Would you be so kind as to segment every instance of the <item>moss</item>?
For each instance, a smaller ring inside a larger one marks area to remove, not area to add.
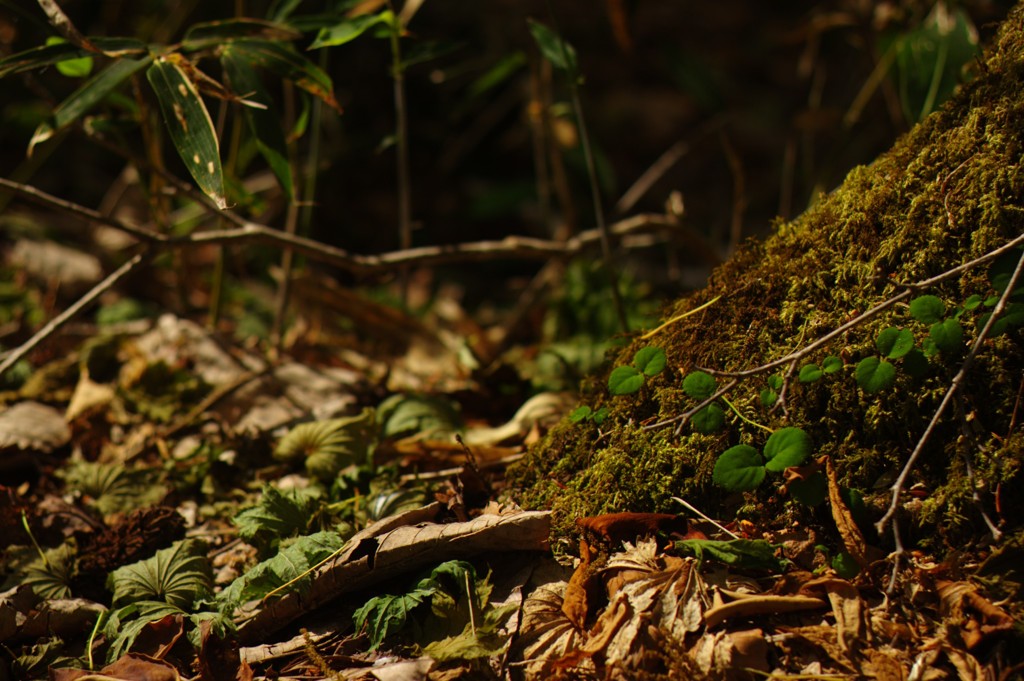
[[[752,496],[725,495],[711,484],[710,472],[719,453],[736,442],[764,443],[764,433],[731,415],[722,435],[708,436],[667,428],[643,428],[683,412],[693,404],[679,390],[681,379],[696,366],[732,372],[753,368],[803,347],[872,306],[903,290],[902,285],[932,277],[988,252],[1024,232],[1024,90],[1024,9],[1017,7],[1004,24],[981,69],[981,75],[871,165],[852,170],[842,185],[795,221],[777,224],[770,239],[750,243],[713,273],[706,288],[676,302],[664,312],[668,319],[722,296],[707,309],[672,324],[650,341],[635,338],[605,368],[628,363],[637,349],[653,342],[666,350],[670,366],[633,397],[608,396],[600,373],[586,381],[585,402],[611,411],[602,427],[562,423],[509,473],[512,494],[525,506],[554,509],[557,534],[568,534],[576,517],[600,512],[680,510],[670,497],[683,496],[709,513],[728,517],[740,508],[765,510],[776,487],[768,484]],[[901,370],[894,388],[868,396],[854,383],[853,365],[874,352],[874,337],[890,325],[912,328],[920,341],[928,332],[901,306],[893,307],[830,342],[813,361],[832,353],[843,358],[845,369],[814,384],[789,383],[787,412],[762,410],[757,399],[767,374],[744,379],[729,397],[747,416],[772,428],[795,424],[809,431],[820,453],[833,457],[844,484],[867,491],[877,489],[878,505],[932,416],[967,350],[932,358],[928,375],[916,379]],[[1024,338],[1019,330],[986,342],[956,404],[939,425],[914,472],[912,482],[922,482],[931,495],[913,510],[917,536],[954,543],[978,536],[979,514],[972,497],[978,486],[986,509],[997,514],[995,491],[1021,481],[1022,436],[1009,432],[1024,370]],[[946,280],[929,291],[953,306],[975,293],[988,293],[984,266]],[[1011,533],[1020,527],[1020,499],[1002,500],[1002,519]],[[975,315],[962,317],[968,340],[978,331]],[[973,464],[973,484],[964,462]]]

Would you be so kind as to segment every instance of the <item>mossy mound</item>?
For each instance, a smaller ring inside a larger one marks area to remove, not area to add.
[[[605,405],[610,412],[603,424],[563,422],[508,475],[514,496],[527,507],[554,509],[556,534],[567,536],[575,517],[610,511],[683,511],[670,497],[681,496],[710,514],[728,518],[737,513],[763,524],[790,512],[812,520],[818,512],[799,509],[781,491],[778,476],[746,495],[724,493],[710,479],[718,455],[737,442],[763,445],[767,433],[726,410],[726,427],[714,436],[652,425],[682,413],[697,404],[681,390],[682,377],[699,366],[727,373],[752,369],[796,351],[912,284],[941,274],[998,248],[1024,232],[1024,6],[1018,6],[1004,23],[977,76],[949,102],[868,167],[854,168],[842,185],[797,220],[778,225],[770,239],[748,245],[714,273],[706,288],[678,302],[665,314],[668,320],[717,298],[708,308],[671,324],[649,339],[634,338],[605,368],[629,364],[637,349],[655,344],[667,351],[668,368],[630,396],[612,397],[607,391],[607,372],[584,383],[584,401],[596,409]],[[741,380],[727,398],[746,417],[772,429],[793,424],[811,434],[817,454],[832,457],[844,485],[862,491],[878,510],[888,502],[888,488],[918,442],[981,327],[981,309],[959,317],[965,331],[962,347],[930,357],[926,375],[916,378],[898,362],[895,386],[869,395],[857,385],[853,370],[860,359],[878,353],[874,342],[879,331],[890,326],[912,329],[920,346],[930,329],[913,320],[904,302],[850,329],[801,362],[841,356],[844,368],[813,383],[800,383],[792,373],[786,387],[786,410],[763,408],[759,395],[770,372]],[[1024,334],[1019,327],[984,342],[958,397],[930,437],[911,475],[923,493],[899,515],[905,542],[916,540],[938,550],[987,535],[978,504],[1009,533],[1021,532],[1024,496],[1016,492],[1024,482],[1021,386],[1024,375]],[[951,310],[972,295],[991,296],[987,264],[967,269],[921,292],[939,296]]]

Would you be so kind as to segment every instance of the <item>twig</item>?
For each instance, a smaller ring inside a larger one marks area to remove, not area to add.
[[[1003,311],[1024,267],[1024,255],[1022,255],[1007,285],[987,321],[978,334],[959,370],[952,380],[950,386],[943,399],[892,487],[892,496],[889,508],[884,515],[876,524],[876,528],[880,534],[892,519],[898,507],[903,488],[912,469],[942,415],[958,391],[980,348],[996,319]],[[1019,237],[1016,242],[1024,237]]]
[[[87,293],[63,312],[55,317],[38,331],[27,341],[7,355],[0,364],[0,376],[47,338],[67,322],[85,309],[101,295],[108,290],[145,260],[149,253],[144,251],[135,255],[96,285]]]
[[[645,431],[658,429],[667,425],[678,423],[677,430],[683,426],[691,417],[705,407],[710,404],[723,395],[728,393],[734,387],[739,383],[738,379],[734,379],[721,388],[709,397],[691,409],[686,412],[658,422],[642,426],[640,429]]]
[[[682,498],[673,496],[672,499],[679,503],[698,516],[713,525],[726,534],[734,539],[740,539],[740,536],[732,532],[716,521],[705,514]]]

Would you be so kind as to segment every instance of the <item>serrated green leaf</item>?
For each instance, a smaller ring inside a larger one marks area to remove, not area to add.
[[[266,546],[272,541],[296,535],[305,534],[308,530],[319,502],[319,493],[311,489],[294,489],[283,491],[267,484],[262,491],[259,503],[254,507],[243,510],[234,517],[233,521],[239,530],[239,536],[248,543],[260,546]]]
[[[542,54],[554,67],[566,71],[571,74],[578,73],[576,52],[572,45],[563,39],[554,31],[540,22],[530,19],[528,22],[530,31]]]
[[[823,373],[821,369],[817,364],[810,363],[802,366],[800,369],[798,376],[800,382],[805,383],[810,383],[819,380],[823,377]]]
[[[279,443],[272,454],[276,460],[287,462],[304,461],[307,472],[312,476],[325,482],[332,481],[341,469],[349,465],[365,462],[369,446],[376,430],[375,412],[371,409],[365,409],[359,415],[300,424],[291,430]]]
[[[274,104],[248,59],[238,57],[229,43],[221,52],[221,62],[227,77],[227,81],[233,92],[247,101],[256,102],[266,108],[243,107],[244,116],[256,142],[257,148],[276,176],[288,200],[293,197],[293,179],[291,165],[288,160],[285,136],[278,117],[274,110]]]
[[[195,86],[182,68],[168,58],[158,58],[147,70],[147,78],[156,96],[171,139],[179,155],[200,189],[222,209],[228,208],[224,192],[224,182],[216,131],[206,107]]]
[[[766,442],[764,450],[764,456],[767,461],[765,467],[769,472],[780,472],[789,467],[801,465],[811,453],[812,445],[810,437],[804,430],[794,427],[786,427],[775,431]]]
[[[684,377],[682,385],[684,392],[690,397],[697,400],[703,400],[707,399],[714,394],[717,388],[717,381],[714,377],[707,373],[702,371],[694,371]]]
[[[939,350],[947,353],[954,352],[962,348],[964,335],[963,329],[961,325],[957,320],[951,318],[937,322],[931,326],[929,333],[931,339]]]
[[[892,386],[895,381],[895,368],[892,364],[872,355],[863,359],[856,365],[855,376],[858,384],[865,392],[875,393]]]
[[[212,583],[210,565],[201,544],[194,540],[184,540],[158,552],[151,558],[119,568],[109,575],[107,586],[113,593],[113,605],[118,606],[129,602],[142,600],[161,601],[184,610],[190,610],[195,602],[211,593]]]
[[[242,603],[265,598],[271,592],[277,590],[287,584],[289,589],[301,593],[312,583],[309,570],[342,548],[345,543],[336,532],[324,531],[299,538],[272,557],[263,561],[247,571],[216,596],[216,600],[221,610],[229,612]]]
[[[614,395],[624,395],[637,392],[643,384],[643,375],[639,370],[632,366],[621,366],[615,368],[609,376],[608,381],[609,392]]]
[[[929,324],[933,324],[941,320],[945,313],[945,305],[941,299],[933,295],[923,295],[915,298],[911,301],[909,306],[911,315],[914,319],[922,323]]]
[[[67,77],[78,78],[86,77],[91,73],[93,65],[93,58],[90,56],[79,56],[57,61],[56,66],[59,72]],[[52,45],[66,43],[66,40],[57,36],[51,36],[47,38],[46,45]]]
[[[422,589],[415,589],[403,595],[385,595],[373,597],[353,613],[353,621],[358,632],[366,631],[370,639],[370,650],[376,650],[388,636],[395,634],[404,628],[412,612],[429,602],[436,590],[436,587]]]
[[[246,60],[254,67],[267,69],[282,78],[292,81],[298,87],[318,98],[340,114],[342,110],[334,95],[332,80],[326,72],[287,44],[271,41],[255,39],[238,39],[231,42],[231,51],[237,58]]]
[[[120,59],[88,80],[58,106],[54,110],[50,120],[39,125],[33,135],[29,145],[29,155],[35,146],[49,139],[55,134],[74,122],[89,111],[134,74],[149,64],[153,60],[149,57],[137,60]]]
[[[749,491],[757,488],[764,479],[766,472],[761,454],[754,448],[748,445],[737,445],[725,451],[718,459],[713,471],[713,482],[729,491]]]
[[[395,15],[389,10],[374,14],[366,14],[346,19],[331,26],[321,28],[316,38],[308,49],[319,49],[325,47],[339,46],[354,40],[372,28],[381,25],[392,25],[395,21]]]
[[[662,348],[655,346],[647,346],[637,351],[634,356],[633,364],[636,368],[647,376],[652,377],[662,372],[666,365],[666,356],[665,352]]]
[[[726,541],[714,540],[687,539],[675,542],[674,547],[677,551],[695,555],[700,562],[707,557],[737,568],[779,570],[783,567],[783,561],[775,556],[776,547],[765,540],[753,540],[739,539]]]
[[[879,333],[876,339],[876,346],[879,352],[885,357],[892,359],[897,359],[903,357],[914,347],[914,339],[912,331],[895,327],[888,327]]]
[[[826,374],[831,374],[841,370],[844,366],[843,361],[840,357],[832,355],[825,358],[822,363],[822,371]]]
[[[724,411],[717,404],[712,403],[695,413],[692,418],[693,427],[698,433],[705,434],[711,434],[720,430],[724,424]]]

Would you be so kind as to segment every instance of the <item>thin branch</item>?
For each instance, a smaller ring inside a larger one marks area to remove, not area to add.
[[[1024,255],[1022,255],[1006,287],[989,317],[975,339],[957,374],[953,378],[949,388],[897,479],[892,486],[892,496],[890,505],[884,516],[876,524],[876,528],[880,534],[892,519],[898,507],[903,488],[909,475],[941,417],[960,388],[968,371],[976,358],[979,349],[999,315],[1003,312],[1009,298],[1015,288],[1024,266]],[[1016,241],[1024,239],[1022,235]]]
[[[0,376],[66,323],[84,310],[100,296],[147,259],[148,252],[141,252],[131,258],[95,286],[81,298],[45,325],[27,341],[17,348],[11,351],[0,363]]]

